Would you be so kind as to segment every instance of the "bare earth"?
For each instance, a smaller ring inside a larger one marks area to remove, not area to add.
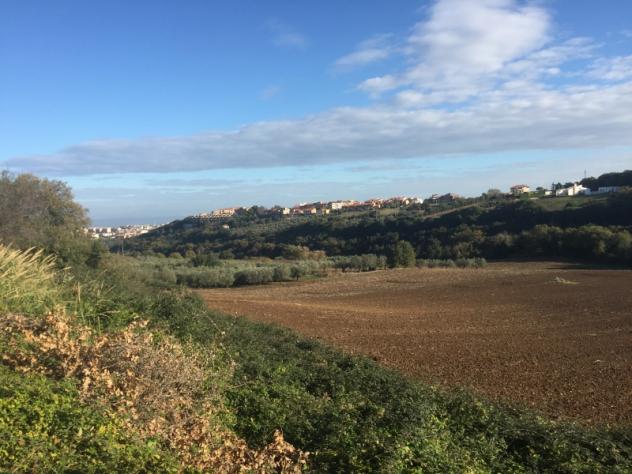
[[[349,352],[365,354],[384,364],[426,381],[452,387],[468,387],[489,397],[541,409],[556,418],[568,418],[597,423],[632,423],[632,270],[589,270],[558,263],[539,262],[535,263],[494,263],[483,269],[402,269],[359,274],[342,274],[316,281],[227,289],[204,290],[200,292],[211,308],[293,328],[301,333],[327,341]]]

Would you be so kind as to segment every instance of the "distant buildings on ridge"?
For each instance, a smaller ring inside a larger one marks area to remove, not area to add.
[[[285,216],[312,215],[327,215],[334,211],[343,211],[364,210],[388,207],[397,207],[408,206],[416,204],[424,204],[424,199],[417,197],[405,197],[400,196],[385,199],[377,198],[369,199],[365,201],[347,200],[340,200],[324,202],[300,203],[292,207],[283,207],[277,206],[270,208],[257,207],[257,214],[264,216],[280,215]],[[198,214],[194,217],[206,219],[218,219],[232,216],[246,210],[246,208],[236,207],[217,209],[211,211]],[[457,195],[451,194],[439,197],[446,200],[446,196],[451,196],[451,199],[457,199]],[[430,200],[436,201],[435,195]]]
[[[223,219],[246,213],[254,213],[261,217],[282,216],[287,217],[308,215],[317,216],[329,215],[333,212],[341,212],[364,211],[385,208],[401,208],[425,204],[429,206],[452,203],[464,198],[460,195],[453,193],[434,194],[425,200],[418,197],[398,196],[384,199],[380,198],[374,198],[363,201],[350,200],[322,201],[310,203],[299,203],[292,207],[275,206],[271,208],[256,206],[250,208],[238,207],[230,207],[217,209],[191,216],[200,219]],[[508,194],[496,189],[490,189],[487,194],[487,199],[510,196],[516,197],[529,196],[533,199],[541,197],[557,197],[587,195],[596,195],[617,192],[621,189],[617,186],[600,187],[596,190],[592,190],[577,182],[564,185],[559,184],[553,184],[550,189],[539,187],[533,192],[528,184],[519,184],[511,186]],[[155,225],[128,225],[117,227],[92,227],[85,229],[87,235],[95,239],[124,239],[139,236],[161,226]],[[190,228],[194,224],[188,223],[184,228]],[[223,228],[228,229],[229,225],[224,224]]]
[[[539,188],[533,193],[528,185],[521,184],[515,185],[510,188],[510,194],[514,196],[521,196],[527,194],[539,194],[545,196],[565,197],[583,195],[595,195],[618,192],[620,187],[616,186],[600,187],[596,190],[592,190],[576,182],[564,185],[558,184],[553,184],[550,190]]]
[[[144,225],[128,225],[116,227],[90,227],[84,230],[88,236],[94,239],[123,239],[135,237],[146,233],[160,226],[157,225],[142,224]]]

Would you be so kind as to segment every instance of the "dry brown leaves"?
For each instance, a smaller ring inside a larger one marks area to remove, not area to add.
[[[301,452],[285,441],[281,432],[276,432],[272,443],[261,450],[250,449],[244,441],[222,426],[216,418],[223,410],[220,387],[210,387],[207,382],[209,377],[208,365],[200,353],[189,350],[170,337],[163,335],[157,337],[145,328],[146,322],[135,323],[120,332],[97,335],[64,313],[54,313],[40,319],[35,319],[17,315],[4,316],[0,321],[1,334],[7,348],[2,355],[2,363],[24,372],[33,371],[57,378],[76,377],[80,383],[80,393],[84,400],[105,405],[126,422],[128,427],[144,439],[158,439],[177,454],[184,466],[204,471],[225,472],[301,472],[307,460],[307,453]],[[211,374],[211,382],[214,375],[221,379],[225,374]]]

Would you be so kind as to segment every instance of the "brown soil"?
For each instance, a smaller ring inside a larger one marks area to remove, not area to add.
[[[468,387],[489,397],[541,409],[556,418],[571,418],[589,422],[632,423],[632,271],[583,269],[558,263],[495,263],[483,269],[406,269],[357,274],[343,274],[316,281],[200,291],[210,307],[256,320],[277,323],[331,343],[347,351],[364,354],[422,380],[451,387]]]

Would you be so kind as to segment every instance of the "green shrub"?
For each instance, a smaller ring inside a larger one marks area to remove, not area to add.
[[[235,274],[234,285],[238,286],[249,285],[256,285],[269,283],[274,281],[274,272],[272,268],[266,267],[262,267],[260,268],[256,268],[239,271]]]
[[[54,382],[41,376],[18,374],[0,365],[0,472],[177,472],[176,465],[172,456],[153,441],[141,441],[130,436],[122,422],[92,406],[85,406],[79,400],[77,391],[69,381]]]
[[[356,271],[360,272],[373,271],[380,269],[386,268],[387,264],[387,258],[384,256],[380,256],[373,254],[362,254],[364,255],[334,257],[331,261],[334,268],[340,269],[344,271]]]
[[[415,265],[416,257],[415,251],[412,245],[407,241],[401,241],[397,242],[394,246],[393,251],[391,258],[391,266],[396,267],[411,267]]]
[[[273,281],[278,282],[287,281],[291,279],[291,273],[290,268],[286,265],[279,265],[274,267],[273,272]]]
[[[185,285],[194,288],[232,287],[235,281],[234,270],[226,267],[199,267],[197,268],[184,268],[176,270],[177,279],[177,283]]]

